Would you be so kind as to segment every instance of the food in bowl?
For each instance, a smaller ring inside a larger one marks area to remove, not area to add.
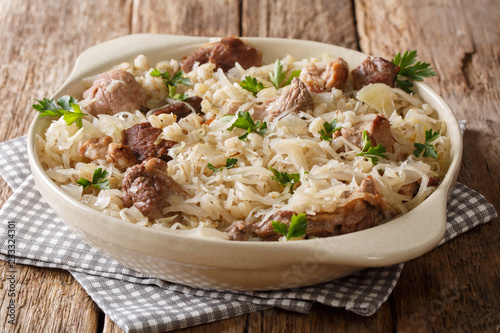
[[[444,176],[449,162],[450,144],[445,123],[431,107],[410,91],[411,83],[401,79],[397,56],[393,61],[369,57],[358,67],[350,69],[345,59],[321,54],[317,58],[295,59],[292,54],[268,64],[262,64],[262,53],[251,45],[237,38],[224,38],[201,47],[183,59],[168,59],[151,66],[145,56],[139,55],[131,62],[122,63],[97,76],[86,79],[87,86],[80,99],[65,97],[57,102],[44,99],[34,108],[42,112],[60,110],[62,117],[55,119],[43,134],[36,137],[38,157],[48,175],[72,197],[101,212],[144,227],[177,229],[210,228],[221,238],[231,240],[283,240],[324,237],[350,233],[379,225],[411,210],[431,194]],[[415,54],[410,52],[400,57],[414,59]]]

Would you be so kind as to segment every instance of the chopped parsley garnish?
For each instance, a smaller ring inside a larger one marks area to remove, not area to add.
[[[227,157],[225,166],[217,168],[216,168],[210,163],[207,164],[207,167],[215,173],[215,172],[220,171],[225,168],[225,169],[229,169],[235,167],[238,161],[238,159],[232,158],[228,158]]]
[[[240,86],[244,89],[250,92],[255,96],[256,96],[258,92],[265,88],[262,82],[259,82],[256,78],[248,76],[246,76],[244,80],[240,83]]]
[[[182,94],[182,95],[176,92],[176,87],[180,84],[190,86],[191,82],[189,78],[184,78],[183,75],[184,74],[182,70],[180,70],[174,74],[171,78],[168,72],[160,72],[160,70],[156,68],[153,68],[150,73],[151,76],[156,77],[162,77],[163,81],[167,88],[170,97],[177,100],[184,100],[189,96]]]
[[[371,141],[369,138],[366,130],[364,130],[362,134],[363,140],[363,147],[361,152],[355,155],[358,156],[363,156],[370,160],[374,166],[378,164],[378,157],[384,158],[388,158],[387,157],[384,153],[386,152],[386,148],[380,144],[379,144],[375,147],[372,146]]]
[[[269,72],[270,79],[276,89],[289,85],[293,79],[294,78],[299,76],[301,71],[299,70],[293,70],[288,79],[285,82],[286,74],[283,70],[283,66],[278,58],[275,63],[274,70],[274,72]]]
[[[285,236],[287,240],[294,238],[298,238],[304,236],[306,232],[307,226],[307,219],[306,214],[293,214],[289,227],[285,223],[277,221],[272,221],[272,224],[274,231]]]
[[[438,159],[438,154],[431,142],[435,140],[439,137],[442,135],[436,131],[435,133],[432,131],[434,130],[430,129],[429,130],[425,132],[425,143],[414,143],[414,147],[416,148],[413,153],[416,157],[419,157],[422,153],[423,151],[423,157],[431,157],[435,159]]]
[[[102,170],[102,168],[98,168],[94,170],[92,182],[84,178],[81,178],[75,182],[81,186],[85,189],[91,186],[92,186],[98,189],[108,189],[110,188],[109,181],[110,180],[106,179],[109,175],[109,174],[106,170]]]
[[[337,125],[338,122],[336,117],[331,123],[327,122],[324,123],[323,126],[324,129],[318,131],[322,140],[328,141],[332,141],[332,137],[334,132],[338,131],[343,127]]]
[[[235,127],[246,130],[246,133],[238,137],[239,139],[244,141],[250,133],[254,132],[259,134],[264,135],[267,130],[267,123],[265,122],[257,121],[257,123],[254,122],[249,112],[247,111],[244,112],[240,111],[237,116],[237,120],[227,129],[231,132]]]
[[[42,100],[36,100],[39,104],[33,104],[31,107],[40,113],[38,117],[60,117],[62,116],[68,126],[74,123],[79,128],[83,128],[82,119],[86,114],[82,112],[80,107],[77,103],[77,99],[71,96],[66,95],[59,98],[57,102],[52,99],[43,98]]]
[[[276,181],[285,187],[289,184],[291,185],[290,187],[290,191],[293,195],[294,189],[294,185],[300,181],[300,174],[298,173],[293,173],[281,172],[277,170],[272,167],[267,167],[273,172],[274,176],[271,178]]]
[[[413,93],[410,88],[414,85],[408,80],[402,79],[401,76],[403,76],[409,79],[416,81],[423,81],[424,77],[429,77],[436,76],[434,70],[429,63],[418,61],[416,61],[417,51],[413,50],[414,51],[406,51],[402,56],[399,52],[391,61],[397,66],[399,66],[400,70],[397,76],[396,82],[400,88],[409,93]]]

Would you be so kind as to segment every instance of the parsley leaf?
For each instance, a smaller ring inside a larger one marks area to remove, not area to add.
[[[430,128],[429,130],[425,132],[425,142],[424,144],[420,143],[414,143],[414,147],[416,148],[413,153],[418,158],[423,151],[423,157],[431,157],[435,159],[438,159],[438,154],[431,142],[435,140],[439,137],[442,135],[436,131],[434,132]]]
[[[338,131],[342,128],[341,126],[337,126],[338,122],[336,117],[331,123],[325,122],[323,125],[324,129],[318,131],[322,140],[328,141],[332,141],[332,137],[334,132]]]
[[[272,224],[274,231],[285,236],[287,240],[294,238],[298,238],[304,236],[306,232],[307,226],[307,219],[306,214],[293,214],[291,220],[289,228],[285,223],[277,221],[272,221]]]
[[[397,76],[396,82],[397,82],[399,87],[408,93],[412,93],[411,89],[410,89],[413,85],[409,80],[405,80],[400,77],[403,76],[412,80],[417,81],[423,81],[424,77],[429,77],[436,76],[434,70],[429,63],[418,61],[416,61],[417,51],[413,50],[414,51],[406,51],[402,56],[399,52],[391,61],[397,66],[399,66],[400,70]]]
[[[260,120],[255,123],[252,118],[248,111],[244,112],[240,111],[237,116],[237,120],[227,129],[231,132],[235,127],[243,129],[247,131],[246,133],[238,137],[239,139],[245,141],[249,133],[255,132],[263,136],[267,130],[267,125],[266,121],[262,122]]]
[[[288,232],[288,228],[286,224],[282,222],[273,220],[272,223],[273,228],[275,232],[279,233],[286,236]]]
[[[276,181],[285,187],[289,184],[291,185],[290,188],[291,193],[293,194],[294,190],[294,185],[300,181],[300,174],[298,173],[293,173],[281,172],[277,170],[272,167],[267,167],[273,172],[274,176],[271,178]]]
[[[287,86],[287,85],[291,84],[291,83],[293,79],[293,78],[298,77],[300,76],[301,70],[293,70],[291,74],[290,73],[290,77],[287,80],[283,85],[283,86]]]
[[[240,85],[243,89],[247,90],[253,94],[255,96],[256,96],[258,92],[265,88],[262,82],[257,81],[257,79],[253,77],[247,76],[246,76],[244,80],[240,83]]]
[[[373,164],[373,165],[377,165],[378,163],[378,157],[387,158],[387,157],[384,153],[386,152],[386,148],[380,144],[379,144],[375,147],[372,146],[371,141],[369,138],[366,130],[364,130],[362,135],[363,139],[363,147],[361,152],[355,155],[358,156],[363,156],[370,160]]]
[[[301,71],[299,70],[293,70],[289,78],[282,84],[286,77],[286,73],[283,71],[283,67],[279,59],[277,59],[275,63],[274,70],[274,72],[269,72],[270,79],[276,89],[278,89],[285,86],[290,84],[293,79],[294,78],[299,76]]]
[[[225,168],[228,169],[235,167],[237,162],[238,162],[238,159],[231,158],[227,158],[226,161],[226,165],[222,167],[218,168],[216,168],[210,163],[207,164],[207,167],[215,173],[215,172],[220,171]]]
[[[170,97],[177,100],[184,100],[188,98],[188,96],[183,94],[179,94],[176,92],[176,88],[180,83],[187,86],[191,86],[191,82],[189,78],[184,78],[183,75],[184,74],[182,70],[177,71],[171,78],[168,71],[162,73],[158,68],[154,68],[150,71],[150,75],[154,77],[162,77],[163,81],[167,88]]]
[[[110,189],[109,180],[105,178],[107,178],[109,174],[106,170],[102,170],[102,168],[98,168],[94,170],[92,182],[84,178],[80,178],[76,183],[81,186],[85,189],[91,186],[92,186],[98,189]]]
[[[82,128],[83,124],[82,119],[86,114],[82,112],[80,107],[77,103],[77,99],[71,96],[66,95],[59,98],[57,102],[52,99],[43,98],[42,100],[35,100],[39,104],[33,104],[32,108],[40,113],[38,117],[60,117],[62,116],[68,126],[74,123],[78,128]]]

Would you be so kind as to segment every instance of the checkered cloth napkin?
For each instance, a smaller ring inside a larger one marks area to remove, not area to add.
[[[75,278],[104,312],[120,327],[127,332],[152,332],[165,331],[187,327],[274,307],[302,313],[308,312],[314,302],[344,308],[357,314],[367,316],[374,314],[387,299],[395,286],[404,265],[367,269],[345,278],[314,286],[285,290],[261,292],[235,292],[199,289],[159,280],[131,270],[98,252],[75,236],[56,215],[40,195],[30,174],[26,151],[26,136],[0,144],[0,174],[15,192],[0,209],[0,259],[8,260],[8,226],[15,228],[15,263],[43,267],[55,267],[69,270]],[[453,190],[448,202],[448,222],[445,236],[441,244],[476,226],[494,219],[496,215],[494,208],[484,197],[468,187],[458,183]]]

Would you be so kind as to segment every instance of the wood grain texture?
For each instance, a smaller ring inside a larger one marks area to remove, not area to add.
[[[131,27],[131,33],[159,33],[166,34],[204,36],[213,37],[239,35],[240,25],[239,13],[240,4],[238,0],[215,0],[211,1],[179,0],[165,2],[159,1],[151,1],[135,0],[133,8]]]
[[[347,0],[315,1],[257,0],[242,0],[242,36],[291,38],[311,40],[329,43],[354,49],[357,49],[357,38],[353,12],[352,2]]]
[[[45,1],[41,0],[12,2],[7,0],[1,0],[0,5],[0,42],[2,48],[0,55],[0,89],[0,99],[5,102],[0,117],[0,140],[4,141],[27,133],[31,121],[35,115],[31,110],[32,99],[50,96],[64,81],[70,72],[78,55],[87,48],[99,42],[130,33],[129,19],[132,8],[132,1],[110,1],[105,13],[99,1]],[[110,13],[116,13],[114,17],[109,17]]]
[[[8,265],[3,262],[0,265],[0,272],[2,287],[0,291],[0,297],[2,301],[0,305],[0,332],[72,332],[93,333],[97,331],[98,317],[97,306],[78,283],[74,280],[68,272],[52,269],[36,269],[21,265],[15,265],[16,295],[16,325],[8,324],[7,305],[11,298],[7,296],[8,284],[5,278],[11,275]]]
[[[209,333],[218,332],[231,333],[244,332],[246,327],[246,321],[248,315],[243,315],[236,317],[218,321],[202,325],[176,330],[170,332],[183,333]],[[103,333],[123,333],[123,330],[119,328],[116,324],[107,317],[106,317],[103,329]]]
[[[417,2],[401,1],[364,0],[356,2],[356,12],[359,24],[360,46],[364,52],[389,58],[397,52],[409,49],[417,49],[422,60],[432,63],[439,77],[425,81],[448,101],[458,118],[467,120],[467,130],[464,136],[464,155],[459,181],[481,192],[500,212],[500,176],[497,171],[500,167],[500,114],[498,106],[500,102],[500,39],[498,19],[500,15],[500,7],[496,1],[421,1]],[[500,288],[500,227],[497,220],[478,228],[407,264],[391,299],[394,309],[396,328],[400,332],[457,331],[487,331],[489,327],[500,327],[500,304],[498,292]]]
[[[389,58],[399,51],[418,49],[420,59],[432,63],[439,76],[425,81],[443,96],[460,119],[466,119],[469,125],[464,138],[464,157],[459,180],[483,194],[500,212],[500,145],[500,65],[500,7],[495,0],[462,1],[346,0],[285,1],[255,0],[184,0],[117,0],[103,1],[42,0],[16,1],[0,0],[0,98],[4,107],[0,115],[0,142],[25,134],[34,116],[31,106],[33,99],[49,96],[65,81],[79,53],[92,45],[130,33],[161,33],[182,35],[221,36],[233,35],[306,39],[330,43]],[[317,305],[307,314],[298,314],[277,309],[271,309],[208,324],[184,329],[177,332],[359,332],[498,331],[500,326],[500,233],[498,220],[482,226],[406,264],[401,277],[391,297],[376,314],[370,317],[360,317],[344,310]],[[15,327],[18,332],[96,332],[117,333],[123,331],[101,313],[85,292],[66,271],[18,266],[19,317],[22,324]],[[12,193],[5,182],[0,179],[0,206]],[[0,309],[0,331],[15,331],[7,325],[3,302]],[[0,298],[5,301],[5,281],[0,291]],[[7,264],[0,262],[3,282]]]
[[[131,1],[110,1],[107,8],[108,12],[103,11],[101,1],[88,1],[84,2],[35,0],[31,1],[17,1],[1,0],[0,6],[0,100],[4,103],[0,114],[0,142],[26,134],[30,124],[35,115],[31,108],[33,99],[51,96],[64,81],[70,72],[78,55],[87,48],[99,42],[130,33]],[[97,332],[99,309],[67,271],[44,269],[17,265],[19,271],[16,275],[16,288],[19,292],[17,298],[17,326],[6,324],[5,308],[3,303],[0,311],[0,332]],[[13,193],[2,179],[0,185],[0,206]],[[0,292],[1,301],[8,300],[4,283]],[[6,263],[0,262],[0,269],[4,278],[6,270]],[[114,17],[109,17],[110,13],[116,13]]]
[[[307,332],[376,332],[392,332],[391,310],[388,302],[379,309],[376,314],[370,317],[364,317],[354,314],[343,309],[333,308],[316,303],[308,314],[291,314],[290,312],[279,309],[273,309],[249,314],[246,328],[246,332],[250,333]]]

